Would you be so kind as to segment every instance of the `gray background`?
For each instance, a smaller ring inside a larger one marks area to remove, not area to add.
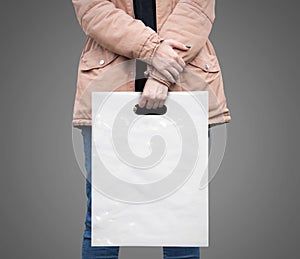
[[[227,258],[235,259],[244,258],[298,258],[299,228],[299,143],[299,82],[297,78],[299,74],[299,8],[296,1],[258,0],[246,1],[229,0],[217,2],[215,24],[211,36],[222,67],[228,104],[232,114],[232,121],[228,126],[227,148],[219,173],[210,186],[210,247],[202,249],[202,258],[210,259]],[[73,152],[71,119],[76,82],[77,65],[85,37],[75,17],[71,1],[48,1],[36,0],[18,1],[10,0],[1,4],[1,78],[0,112],[1,116],[1,184],[0,189],[1,209],[0,258],[80,258],[83,223],[85,212],[85,180],[80,171]],[[161,258],[161,248],[125,248],[121,249],[121,258]]]

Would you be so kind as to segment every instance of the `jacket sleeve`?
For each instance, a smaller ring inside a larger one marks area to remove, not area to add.
[[[144,59],[151,58],[159,44],[161,39],[157,33],[149,27],[145,26],[141,21],[133,18],[121,9],[116,7],[111,1],[105,0],[72,0],[77,18],[85,34],[95,40],[99,44],[105,48],[115,53],[132,59],[135,58]]]
[[[186,45],[192,46],[190,50],[186,51],[180,51],[180,55],[184,60],[187,63],[197,56],[197,55],[208,39],[215,17],[215,0],[179,0],[172,13],[168,18],[162,27],[159,33],[160,36],[166,39],[174,39]]]
[[[187,51],[178,51],[179,55],[182,57],[186,64],[193,60],[198,54],[208,39],[215,17],[215,0],[179,0],[174,9],[163,25],[159,33],[160,37],[167,39],[174,39],[186,45],[190,45],[192,47]],[[148,76],[159,79],[170,87],[171,83],[162,78],[160,74],[152,67],[148,64],[148,70],[144,73]]]

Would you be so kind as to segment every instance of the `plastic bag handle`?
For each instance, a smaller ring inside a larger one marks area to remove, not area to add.
[[[155,109],[148,109],[145,107],[141,108],[137,103],[133,108],[133,112],[138,115],[163,115],[167,112],[167,108],[164,104],[161,108],[159,107]]]

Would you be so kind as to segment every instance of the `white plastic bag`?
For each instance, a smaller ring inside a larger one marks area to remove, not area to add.
[[[204,91],[192,92],[170,92],[165,105],[168,111],[162,115],[138,115],[133,111],[140,98],[140,92],[93,92],[92,97],[92,205],[92,246],[194,246],[203,247],[208,246],[208,185],[200,187],[201,180],[207,179],[208,147],[208,93]]]

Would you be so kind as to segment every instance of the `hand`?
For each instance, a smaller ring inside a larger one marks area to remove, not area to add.
[[[179,75],[183,70],[185,66],[186,65],[184,61],[174,49],[178,49],[181,50],[186,51],[190,48],[185,45],[175,40],[169,39],[168,40],[164,40],[154,53],[152,61],[152,66],[157,70],[169,81],[173,83],[175,83],[179,76]]]
[[[167,97],[168,91],[168,87],[152,78],[148,78],[144,87],[143,93],[141,98],[139,102],[139,107],[143,108],[146,104],[146,109],[154,109],[163,107],[164,104]]]

